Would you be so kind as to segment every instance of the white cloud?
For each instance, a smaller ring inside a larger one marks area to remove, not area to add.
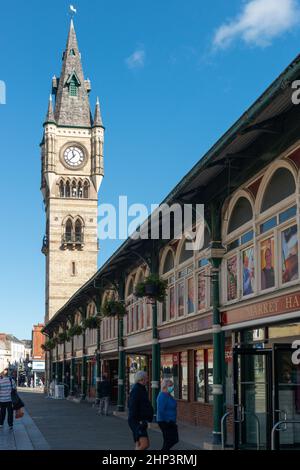
[[[242,39],[246,44],[264,47],[270,45],[273,39],[278,36],[289,30],[298,22],[299,18],[298,0],[247,0],[240,14],[235,18],[219,27],[215,34],[213,43],[216,48],[227,48],[235,39]]]
[[[145,62],[145,51],[143,47],[139,47],[141,48],[136,49],[129,57],[125,59],[126,64],[129,69],[140,68],[144,66]]]

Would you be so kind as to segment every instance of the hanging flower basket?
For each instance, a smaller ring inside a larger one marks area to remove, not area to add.
[[[149,275],[144,281],[137,284],[135,292],[135,296],[139,298],[146,297],[156,301],[163,302],[165,298],[166,294],[167,285],[167,281],[163,280],[157,275]]]
[[[123,302],[111,300],[105,303],[102,309],[102,314],[105,316],[116,316],[121,317],[125,315],[126,314],[126,310],[125,306]]]
[[[99,325],[99,317],[95,316],[93,316],[86,318],[83,322],[83,328],[86,329],[96,329]]]
[[[58,334],[57,340],[58,344],[64,344],[67,340],[68,342],[68,334],[66,332],[62,332]]]
[[[84,330],[83,329],[81,325],[73,325],[68,331],[68,336],[71,337],[78,336],[82,334]]]
[[[54,349],[56,347],[57,341],[55,338],[52,338],[48,340],[41,346],[44,351],[50,351]]]

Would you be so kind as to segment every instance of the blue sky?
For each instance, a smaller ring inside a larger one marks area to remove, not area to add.
[[[75,23],[85,74],[92,82],[91,102],[93,107],[99,94],[106,131],[105,142],[105,177],[99,195],[99,202],[117,204],[119,195],[127,195],[130,203],[159,203],[173,187],[209,148],[297,55],[300,48],[299,5],[298,0],[213,0],[209,2],[196,0],[88,0],[77,0]],[[13,333],[21,338],[30,338],[32,324],[44,319],[44,257],[40,251],[45,224],[43,204],[40,190],[40,157],[39,146],[52,76],[60,73],[62,51],[65,46],[69,23],[68,8],[69,2],[62,0],[48,2],[15,0],[1,4],[0,57],[0,80],[5,81],[7,89],[6,105],[0,105],[0,150],[2,181],[0,187],[1,220],[0,241],[0,331]],[[99,266],[108,258],[122,241],[102,241]]]

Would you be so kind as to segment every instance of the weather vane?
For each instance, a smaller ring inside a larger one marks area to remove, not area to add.
[[[70,5],[69,8],[70,13],[71,17],[72,19],[77,12],[77,9],[72,5]]]

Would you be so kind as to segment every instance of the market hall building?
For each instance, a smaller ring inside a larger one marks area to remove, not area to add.
[[[51,166],[54,188],[48,212],[51,226],[51,203],[55,209],[55,236],[47,238],[43,249],[47,256],[50,250],[56,251],[55,262],[68,263],[68,290],[73,281],[73,294],[65,301],[61,295],[59,308],[48,316],[44,332],[53,341],[47,352],[48,383],[52,378],[68,384],[71,396],[93,401],[98,395],[98,384],[102,375],[107,373],[113,388],[113,400],[121,411],[125,410],[128,395],[136,370],[148,371],[151,386],[149,391],[154,407],[161,377],[171,377],[175,385],[174,395],[178,402],[178,419],[193,424],[210,426],[215,444],[221,441],[221,420],[225,413],[230,413],[224,422],[233,427],[235,448],[270,449],[272,426],[282,419],[300,421],[300,372],[296,341],[300,339],[299,224],[300,107],[292,103],[293,81],[300,78],[300,55],[200,160],[162,202],[166,204],[205,204],[205,233],[203,248],[197,252],[186,249],[186,239],[150,240],[128,238],[103,266],[76,288],[77,276],[87,276],[85,249],[92,262],[95,239],[93,203],[99,187],[98,175],[103,177],[103,127],[99,108],[95,109],[95,120],[72,126],[72,108],[78,120],[78,99],[82,99],[84,80],[71,70],[65,77],[65,96],[56,102],[56,109],[69,92],[71,103],[68,108],[69,134],[64,135],[60,164],[66,156],[65,165],[57,168],[65,173],[64,180]],[[152,302],[135,297],[135,286],[151,273],[157,274],[168,282],[165,302]],[[100,323],[93,327],[93,319],[88,322],[89,328],[81,329],[83,322],[94,317],[109,299],[118,299],[126,304],[126,316],[117,318],[103,316]],[[300,448],[300,424],[286,424],[276,435],[276,447]],[[72,159],[79,161],[77,176],[82,167],[80,150],[87,161],[85,178],[78,181],[87,186],[85,194],[77,189],[68,191],[66,184],[72,185]],[[61,131],[51,108],[44,128]],[[77,56],[77,42],[75,47],[67,46],[64,58]],[[70,219],[58,211],[67,202]],[[79,333],[67,339],[66,334],[71,328]],[[54,297],[55,291],[50,277],[48,287]],[[49,181],[48,170],[44,168],[45,181]]]

